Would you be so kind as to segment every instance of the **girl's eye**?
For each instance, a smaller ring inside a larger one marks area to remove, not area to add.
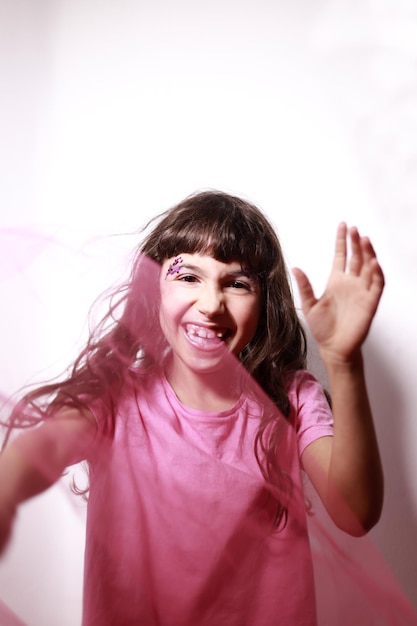
[[[190,282],[190,283],[198,281],[197,280],[197,278],[195,276],[187,274],[181,274],[179,275],[178,276],[178,280],[185,282]]]
[[[241,289],[250,290],[251,288],[249,284],[241,281],[235,280],[230,285],[232,288],[237,289]]]

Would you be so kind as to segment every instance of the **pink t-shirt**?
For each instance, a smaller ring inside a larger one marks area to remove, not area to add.
[[[244,393],[232,409],[217,414],[188,408],[180,403],[163,375],[157,373],[138,376],[137,384],[119,405],[114,432],[108,443],[90,462],[90,491],[87,526],[83,626],[312,626],[316,623],[313,578],[301,483],[299,456],[308,444],[320,437],[332,434],[332,417],[321,387],[308,372],[299,372],[294,378],[289,397],[297,415],[296,429],[287,426],[283,416],[283,439],[278,461],[291,478],[291,502],[285,529],[274,530],[272,522],[275,509],[272,499],[268,499],[264,481],[254,454],[254,440],[263,408]],[[105,430],[105,417],[95,411],[100,430]]]

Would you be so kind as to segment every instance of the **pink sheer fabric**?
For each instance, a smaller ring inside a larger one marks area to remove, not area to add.
[[[181,571],[185,566],[183,553],[176,557],[175,550],[198,540],[198,548],[211,563],[211,579],[205,586],[199,585],[199,563],[193,548],[189,552],[187,583],[193,610],[188,611],[195,624],[234,624],[231,618],[239,602],[252,609],[251,596],[258,592],[259,606],[274,606],[270,596],[277,592],[281,602],[291,607],[282,616],[278,605],[276,616],[269,613],[263,619],[262,610],[246,616],[247,626],[315,624],[308,589],[286,570],[281,578],[283,584],[277,591],[268,582],[277,580],[272,569],[282,563],[307,576],[313,566],[318,626],[410,626],[417,625],[417,615],[369,538],[354,539],[335,529],[313,493],[307,492],[307,498],[313,505],[306,516],[306,497],[302,484],[295,433],[277,412],[277,419],[283,423],[279,462],[282,470],[291,480],[291,488],[277,493],[287,505],[290,522],[285,531],[270,535],[271,500],[267,500],[255,459],[246,448],[238,463],[228,450],[213,450],[209,440],[204,441],[200,431],[193,442],[200,458],[207,456],[206,492],[211,500],[204,504],[194,497],[202,480],[201,471],[197,473],[198,481],[191,493],[186,482],[192,480],[192,469],[186,475],[178,467],[195,461],[186,445],[180,455],[181,442],[190,441],[190,433],[184,438],[185,424],[172,412],[172,431],[178,434],[176,454],[170,458],[170,448],[163,439],[164,426],[151,434],[150,422],[132,431],[128,420],[115,448],[107,428],[99,429],[91,482],[91,500],[100,499],[102,504],[88,521],[87,563],[90,571],[106,562],[115,569],[102,578],[108,581],[114,574],[124,579],[125,585],[120,587],[121,624],[136,624],[134,613],[124,610],[128,604],[140,603],[142,594],[150,598],[149,613],[141,623],[179,626],[180,622],[170,619],[170,602],[177,593],[184,593]],[[135,278],[145,315],[158,304],[154,281],[158,268],[147,260]],[[132,462],[132,451],[153,451],[142,466],[143,475],[127,482],[127,495],[113,479],[136,469]],[[142,319],[143,342],[159,363],[162,358],[160,337],[152,336],[152,326]],[[131,532],[132,538],[124,546],[134,545],[134,552],[119,553],[117,562],[108,557],[109,547],[118,541],[118,534]],[[230,356],[230,367],[237,368],[247,398],[262,395],[257,386]],[[123,524],[124,507],[129,498],[136,503],[135,514],[142,533]],[[0,602],[0,625],[19,626],[23,624],[5,604]],[[46,458],[40,459],[31,448],[25,450],[32,462],[49,477],[51,471]],[[265,552],[280,551],[279,559],[266,558],[267,567],[256,569]],[[137,553],[140,557],[140,589],[131,578],[131,565],[138,570]],[[152,561],[156,551],[159,564],[169,559],[169,568],[164,571],[156,570]],[[167,481],[171,478],[173,483],[164,485],[165,498],[161,501],[155,494],[159,489],[158,481]],[[299,615],[304,602],[307,606],[305,620],[294,623],[292,615]],[[8,280],[14,271],[22,271],[22,266],[12,264],[3,276]],[[236,448],[253,440],[253,434],[245,440],[239,430]],[[258,416],[249,408],[247,422],[250,429]],[[48,242],[41,238],[32,251],[35,256]],[[235,578],[234,596],[227,594],[229,578]],[[213,616],[207,607],[215,606],[218,599],[223,607]],[[225,501],[220,498],[219,480],[224,480]],[[144,541],[152,522],[152,545]],[[228,510],[233,511],[229,528],[224,530]],[[98,471],[107,473],[108,482],[93,475]],[[213,472],[212,458],[217,455],[218,474]],[[106,626],[92,617],[88,625]],[[30,264],[32,256],[28,253],[24,258],[23,266]],[[263,580],[255,579],[253,571],[262,571]],[[170,469],[161,473],[158,460]],[[216,508],[227,512],[218,518]],[[104,557],[95,562],[94,553]],[[145,397],[145,402],[150,402],[151,395]],[[227,483],[233,478],[235,487]],[[100,572],[94,572],[96,582]],[[93,598],[94,589],[87,592]]]
[[[85,624],[139,623],[184,626],[218,624],[239,625],[246,623],[269,626],[279,614],[280,623],[310,626],[314,623],[315,606],[312,572],[295,432],[280,414],[275,419],[282,421],[281,442],[278,453],[285,479],[277,496],[285,504],[289,498],[286,525],[277,531],[272,524],[277,505],[270,496],[256,460],[253,446],[262,408],[245,390],[234,406],[217,414],[182,406],[161,371],[136,374],[131,390],[126,392],[118,410],[114,432],[104,453],[91,460],[91,494],[88,512],[85,599]],[[313,405],[320,394],[309,373],[297,377],[291,391],[292,404],[300,409],[299,441],[331,433],[331,418],[328,407],[321,411]],[[100,430],[106,430],[106,418],[97,408],[96,413]]]
[[[5,603],[0,600],[0,623],[5,626],[25,626],[25,624]]]

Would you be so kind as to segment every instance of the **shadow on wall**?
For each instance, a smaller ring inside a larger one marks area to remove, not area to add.
[[[367,382],[384,469],[385,481],[385,497],[383,513],[379,522],[370,535],[389,567],[417,611],[417,547],[416,536],[417,532],[416,491],[412,472],[407,465],[407,449],[411,445],[407,438],[407,422],[410,412],[406,402],[407,395],[403,389],[406,382],[400,380],[393,367],[389,367],[387,351],[380,350],[376,339],[369,338],[364,349]],[[326,388],[327,384],[326,374],[314,341],[308,333],[309,355],[308,367],[319,379]]]
[[[417,526],[416,488],[413,473],[407,465],[408,450],[412,444],[407,438],[407,421],[412,418],[412,409],[407,406],[406,380],[400,380],[394,366],[390,367],[386,350],[380,351],[377,342],[371,339],[366,345],[365,352],[367,379],[384,469],[385,481],[385,500],[383,513],[380,522],[372,532],[372,537],[416,609],[417,609],[417,544],[416,540]]]

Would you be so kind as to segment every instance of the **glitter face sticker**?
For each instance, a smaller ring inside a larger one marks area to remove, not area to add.
[[[178,274],[181,268],[181,264],[183,260],[181,256],[179,256],[169,265],[166,276],[170,275],[174,275]]]

